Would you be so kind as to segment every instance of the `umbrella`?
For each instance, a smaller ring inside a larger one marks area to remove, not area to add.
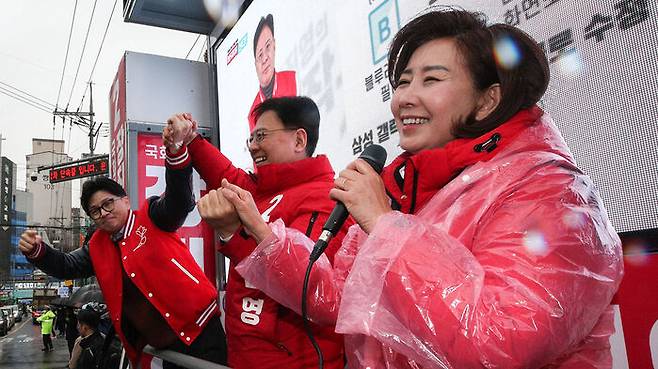
[[[59,297],[50,301],[50,305],[67,306],[67,300],[68,299]]]
[[[89,284],[81,287],[70,296],[69,301],[70,305],[77,307],[80,307],[85,304],[91,302],[104,303],[104,299],[101,290],[97,284]]]

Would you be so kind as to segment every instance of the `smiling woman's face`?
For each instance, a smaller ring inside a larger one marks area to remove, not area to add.
[[[475,110],[480,94],[476,89],[471,76],[453,40],[449,38],[442,38],[427,42],[415,50],[400,76],[391,103],[391,107],[400,137],[400,146],[406,151],[416,153],[423,150],[441,147],[455,138],[451,132],[454,125],[463,120]]]

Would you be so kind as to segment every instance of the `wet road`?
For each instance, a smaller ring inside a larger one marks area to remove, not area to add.
[[[0,337],[0,368],[5,369],[62,369],[67,367],[69,355],[66,341],[63,336],[53,339],[54,352],[42,352],[43,345],[39,325],[33,325],[30,317],[24,317],[22,322],[17,323],[7,335]]]

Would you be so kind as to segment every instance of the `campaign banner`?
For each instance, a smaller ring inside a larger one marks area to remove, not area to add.
[[[117,182],[123,187],[127,189],[127,152],[126,107],[126,76],[125,55],[121,60],[119,67],[111,88],[109,97],[110,113],[110,177]]]
[[[618,365],[614,368],[658,368],[658,298],[658,288],[655,283],[649,282],[654,280],[658,274],[658,253],[651,253],[633,252],[625,256],[625,275],[619,290],[612,302],[617,305],[616,333],[625,345],[625,354],[628,366]],[[615,349],[614,340],[612,349]]]
[[[136,149],[137,181],[138,194],[137,203],[141,204],[151,196],[158,196],[164,193],[166,187],[165,172],[165,148],[162,142],[162,136],[158,133],[150,133],[138,132]],[[214,237],[214,231],[207,223],[203,222],[196,207],[189,213],[182,227],[178,229],[177,233],[188,247],[197,263],[204,271],[209,280],[214,282],[216,278]],[[193,186],[193,194],[197,200],[207,193],[205,182],[201,178],[195,169],[192,176]]]
[[[545,51],[551,70],[551,83],[539,105],[551,115],[571,149],[578,166],[592,178],[601,194],[612,222],[618,232],[658,228],[658,214],[654,201],[658,192],[658,138],[656,127],[658,99],[658,61],[655,57],[658,46],[657,2],[645,0],[608,0],[593,2],[570,0],[472,0],[453,2],[456,6],[485,13],[490,23],[506,23],[528,32]],[[387,50],[395,33],[412,18],[438,4],[435,0],[369,0],[334,2],[311,2],[299,0],[266,1],[254,0],[222,43],[215,47],[218,88],[220,150],[238,166],[249,170],[253,165],[245,143],[250,131],[249,112],[271,87],[273,96],[304,95],[316,100],[321,114],[320,133],[316,154],[327,154],[337,173],[369,145],[380,144],[386,148],[389,162],[400,153],[398,132],[390,108],[393,91],[388,80]],[[614,307],[618,331],[612,338],[614,369],[658,367],[658,327],[654,304],[647,303],[646,297],[655,295],[652,284],[640,283],[640,276],[657,276],[656,255],[651,255],[642,264],[633,263],[627,256],[626,275]]]
[[[539,42],[547,56],[551,67],[551,83],[540,105],[551,115],[573,153],[579,167],[592,178],[601,194],[612,222],[618,232],[627,232],[654,228],[658,228],[658,214],[654,200],[658,191],[658,152],[655,148],[658,143],[656,120],[658,116],[658,80],[655,76],[658,69],[658,13],[658,2],[645,0],[611,0],[599,1],[553,0],[534,1],[520,0],[497,0],[497,6],[490,15],[491,19],[521,28]]]
[[[387,149],[389,162],[399,154],[397,131],[390,109],[392,89],[388,81],[386,56],[390,41],[402,25],[428,5],[427,1],[403,1],[309,2],[298,0],[275,1],[253,1],[249,7],[216,50],[220,131],[220,148],[237,166],[247,169],[254,168],[245,143],[249,133],[249,113],[254,105],[262,100],[261,87],[274,79],[272,97],[296,95],[311,97],[318,105],[321,116],[319,139],[315,154],[327,154],[336,172],[360,155],[364,148],[372,144],[380,144]],[[480,6],[488,1],[476,1]]]
[[[536,39],[545,52],[551,67],[551,83],[540,104],[553,118],[573,152],[576,162],[596,183],[617,232],[658,228],[658,216],[653,199],[658,191],[658,159],[656,127],[658,99],[657,59],[658,41],[657,2],[645,0],[610,0],[595,2],[571,0],[471,0],[452,3],[468,10],[477,10],[486,14],[490,22],[504,23],[523,29]],[[315,100],[321,111],[320,134],[316,154],[327,154],[337,173],[356,157],[370,144],[381,144],[387,149],[389,162],[400,153],[398,133],[390,109],[393,91],[387,76],[387,51],[393,36],[409,20],[436,5],[436,1],[367,0],[345,2],[311,2],[299,0],[265,1],[255,0],[220,45],[216,46],[219,115],[220,148],[237,166],[247,169],[252,168],[252,161],[245,144],[249,131],[249,113],[253,105],[262,99],[262,89],[274,88],[273,96],[306,95]]]

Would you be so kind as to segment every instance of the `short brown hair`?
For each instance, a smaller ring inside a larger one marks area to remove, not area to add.
[[[547,88],[550,77],[548,62],[544,53],[537,43],[526,33],[514,27],[504,24],[494,24],[487,26],[486,16],[479,12],[471,12],[455,7],[439,7],[417,17],[404,26],[396,35],[391,44],[388,62],[389,78],[391,85],[395,88],[402,72],[406,67],[414,51],[427,42],[442,38],[449,38],[454,40],[474,83],[475,88],[482,91],[494,84],[499,83],[501,87],[501,101],[494,111],[482,120],[477,121],[473,114],[455,125],[452,132],[455,137],[477,137],[496,128],[510,118],[520,110],[528,108],[536,104]],[[520,60],[516,65],[506,68],[497,63],[494,54],[494,43],[505,37],[510,38],[520,51]]]

